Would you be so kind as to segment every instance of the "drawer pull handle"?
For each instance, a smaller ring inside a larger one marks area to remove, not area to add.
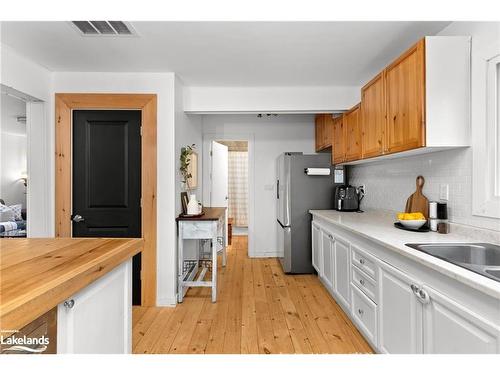
[[[359,280],[360,284],[364,286],[365,284],[365,283],[364,279],[361,279]]]
[[[418,292],[419,294],[420,289],[419,287],[413,284],[412,283],[411,288],[412,292],[418,297]]]
[[[358,309],[358,313],[361,317],[364,313],[364,311],[362,309]]]
[[[67,308],[72,309],[74,306],[75,302],[72,298],[71,300],[66,300],[63,305]]]
[[[360,264],[364,265],[365,263],[365,261],[362,257],[359,261]]]

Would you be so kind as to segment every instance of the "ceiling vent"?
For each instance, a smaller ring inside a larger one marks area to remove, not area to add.
[[[84,36],[130,36],[137,35],[133,28],[132,28],[130,24],[122,21],[71,21],[72,25]]]

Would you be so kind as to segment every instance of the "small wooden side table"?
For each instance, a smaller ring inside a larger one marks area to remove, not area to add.
[[[222,266],[226,266],[226,248],[225,244],[226,230],[226,213],[227,209],[224,207],[203,207],[205,214],[199,217],[187,217],[179,216],[176,220],[178,224],[178,302],[182,303],[185,290],[190,287],[210,287],[212,290],[212,302],[216,302],[217,294],[217,253],[222,251]],[[204,277],[208,269],[204,262],[203,267],[196,280],[192,279],[198,271],[199,259],[194,263],[189,264],[185,267],[183,243],[185,239],[210,240],[211,244],[211,265],[212,273],[211,281],[203,281]]]

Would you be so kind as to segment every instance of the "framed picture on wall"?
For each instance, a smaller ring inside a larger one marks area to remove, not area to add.
[[[188,180],[190,189],[195,189],[197,188],[198,176],[198,155],[197,153],[193,151],[191,155],[190,154],[189,164],[187,168],[188,172],[191,176]]]
[[[182,211],[185,216],[187,214],[188,198],[188,193],[186,192],[181,192],[181,199]]]

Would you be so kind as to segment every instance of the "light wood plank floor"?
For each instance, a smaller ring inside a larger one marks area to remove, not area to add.
[[[284,275],[277,258],[250,259],[247,255],[247,236],[233,236],[233,245],[228,248],[228,260],[226,268],[219,268],[218,301],[214,304],[210,302],[210,288],[190,288],[183,302],[174,308],[133,307],[133,353],[244,353],[255,354],[300,353],[373,353],[371,348],[319,281],[315,275]]]

